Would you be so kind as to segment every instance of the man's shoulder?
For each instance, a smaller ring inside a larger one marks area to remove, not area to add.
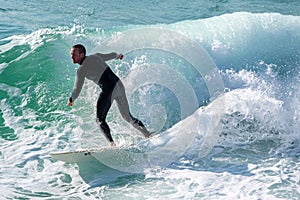
[[[91,54],[91,55],[86,56],[85,60],[83,61],[82,65],[88,65],[92,64],[96,62],[97,64],[97,62],[101,62],[101,57],[100,57],[95,54]]]

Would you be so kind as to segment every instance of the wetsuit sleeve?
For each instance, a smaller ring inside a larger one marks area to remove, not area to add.
[[[86,74],[86,71],[84,67],[82,66],[80,66],[77,71],[75,84],[74,87],[71,98],[72,102],[76,101],[75,100],[79,95],[83,86]]]
[[[105,54],[97,53],[96,55],[100,56],[104,61],[113,60],[111,59],[116,59],[118,56],[118,54],[114,52],[113,53]]]

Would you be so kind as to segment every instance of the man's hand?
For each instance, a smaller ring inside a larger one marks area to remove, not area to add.
[[[68,101],[68,105],[69,107],[74,105],[74,104],[69,97]]]

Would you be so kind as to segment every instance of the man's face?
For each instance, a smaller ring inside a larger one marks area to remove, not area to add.
[[[84,58],[84,53],[80,53],[78,49],[76,48],[72,48],[71,51],[71,57],[73,61],[74,64],[80,64],[82,59]]]

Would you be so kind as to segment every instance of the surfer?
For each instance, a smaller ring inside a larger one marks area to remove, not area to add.
[[[107,64],[106,61],[114,59],[123,59],[123,54],[112,53],[106,54],[97,53],[92,55],[86,55],[86,50],[84,46],[80,44],[75,44],[71,49],[71,56],[74,64],[78,64],[80,65],[77,71],[76,79],[73,91],[71,96],[68,100],[68,106],[73,106],[76,99],[79,95],[83,86],[85,78],[91,80],[95,83],[100,86],[101,90],[102,90],[98,98],[97,103],[97,116],[96,121],[100,127],[106,138],[109,141],[111,146],[116,146],[110,132],[110,129],[106,121],[106,117],[109,110],[114,99],[117,103],[118,108],[123,118],[137,129],[144,134],[145,137],[149,137],[150,133],[145,127],[143,123],[139,120],[133,117],[130,112],[127,97],[126,97],[124,85],[114,72],[110,68]]]

